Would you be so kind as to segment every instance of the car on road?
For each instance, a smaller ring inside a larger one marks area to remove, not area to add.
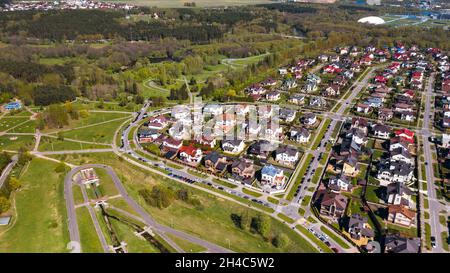
[[[331,250],[336,253],[339,253],[339,250],[336,248],[332,247]]]
[[[435,248],[437,247],[436,240],[435,236],[432,236],[430,237],[431,241],[431,245],[434,249]]]

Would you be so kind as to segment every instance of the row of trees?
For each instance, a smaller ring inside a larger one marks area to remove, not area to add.
[[[169,207],[175,200],[179,200],[194,206],[195,208],[200,209],[204,209],[199,199],[194,196],[189,190],[183,188],[179,189],[175,189],[170,187],[165,187],[161,185],[156,185],[158,186],[153,186],[151,190],[146,188],[139,190],[139,194],[145,201],[148,205],[162,209]]]
[[[283,248],[287,246],[290,242],[288,236],[282,233],[277,234],[273,236],[272,224],[271,226],[272,221],[270,217],[263,214],[259,214],[255,216],[251,216],[248,210],[247,210],[240,214],[241,215],[233,214],[232,213],[231,217],[234,222],[237,226],[243,230],[259,233],[265,240],[271,241],[274,246],[279,248]]]

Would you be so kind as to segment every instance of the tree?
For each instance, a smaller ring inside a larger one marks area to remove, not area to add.
[[[8,185],[10,190],[14,191],[20,188],[21,187],[21,183],[17,178],[13,177],[11,177],[8,182]]]
[[[253,228],[265,238],[268,238],[270,233],[271,227],[271,223],[270,218],[266,215],[258,215],[257,217],[253,218],[252,223]]]
[[[245,230],[249,230],[251,225],[251,218],[248,211],[247,210],[241,214],[240,217],[240,225],[241,229]]]
[[[143,104],[144,102],[144,98],[140,95],[136,95],[135,98],[135,103],[138,104]]]
[[[65,163],[64,162],[60,162],[55,168],[55,170],[54,168],[55,172],[59,173],[63,173],[65,172],[67,168]]]
[[[274,238],[272,242],[275,247],[280,248],[285,248],[290,242],[288,236],[283,233],[279,234]]]
[[[4,212],[8,211],[11,205],[9,200],[6,197],[0,196],[0,214]]]

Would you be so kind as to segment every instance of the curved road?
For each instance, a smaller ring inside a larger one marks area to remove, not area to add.
[[[109,174],[116,187],[121,195],[128,204],[128,205],[134,209],[145,222],[149,226],[156,231],[164,234],[166,233],[170,233],[179,237],[185,240],[187,240],[206,248],[209,252],[218,253],[227,253],[232,252],[229,250],[181,231],[159,224],[133,199],[129,195],[117,175],[111,167],[100,164],[87,164],[85,165],[73,168],[67,175],[65,179],[65,191],[64,189],[69,220],[69,232],[71,241],[80,243],[80,239],[75,209],[72,188],[72,180],[74,175],[81,170],[85,168],[102,168]]]

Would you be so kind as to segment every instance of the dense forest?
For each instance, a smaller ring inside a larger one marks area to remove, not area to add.
[[[365,45],[388,46],[398,41],[423,47],[439,47],[445,50],[450,50],[448,31],[441,28],[371,26],[354,23],[363,16],[385,14],[385,7],[372,7],[343,4],[322,5],[293,3],[285,3],[221,9],[163,9],[146,7],[127,11],[86,10],[5,12],[0,17],[0,102],[5,102],[15,97],[22,99],[26,105],[32,104],[44,106],[72,100],[78,95],[93,100],[118,101],[122,106],[138,104],[143,102],[143,83],[149,80],[171,91],[164,97],[149,94],[156,104],[162,105],[167,100],[182,101],[187,99],[187,86],[179,83],[183,76],[190,78],[208,71],[213,67],[221,67],[223,58],[242,58],[264,54],[264,58],[239,70],[223,69],[199,82],[191,80],[188,87],[193,91],[198,91],[204,97],[218,100],[243,99],[242,90],[247,85],[271,75],[277,66],[289,63],[297,56],[314,56],[333,47],[344,45]],[[285,39],[282,34],[293,35],[293,30],[304,39]],[[413,13],[417,11],[398,8],[394,11]],[[157,12],[158,19],[152,17]]]

